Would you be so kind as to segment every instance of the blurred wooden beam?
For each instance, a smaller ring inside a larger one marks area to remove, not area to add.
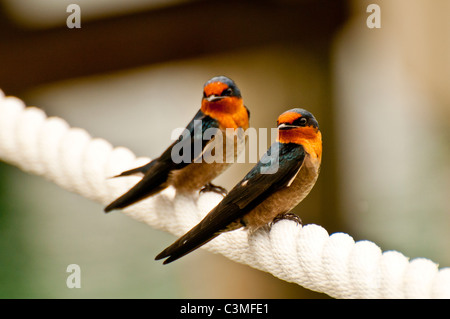
[[[38,85],[70,78],[91,75],[176,59],[181,59],[275,42],[288,44],[301,43],[309,46],[319,42],[328,41],[345,19],[347,13],[344,1],[332,0],[278,1],[260,1],[256,2],[236,1],[209,1],[188,2],[177,5],[134,14],[88,22],[82,20],[81,29],[70,29],[65,27],[42,30],[22,30],[9,21],[4,14],[0,14],[0,81],[0,87],[7,94],[18,94]]]

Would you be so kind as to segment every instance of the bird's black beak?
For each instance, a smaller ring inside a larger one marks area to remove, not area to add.
[[[298,126],[292,125],[291,125],[284,123],[280,123],[282,124],[278,125],[278,129],[281,130],[288,130],[296,127]]]
[[[212,102],[220,100],[224,98],[223,96],[220,96],[212,94],[213,95],[208,96],[205,98],[208,102]]]

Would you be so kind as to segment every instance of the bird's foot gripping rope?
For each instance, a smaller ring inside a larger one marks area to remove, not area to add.
[[[425,258],[410,260],[399,252],[393,251],[382,252],[378,246],[368,241],[355,242],[350,235],[342,233],[329,234],[322,227],[315,225],[302,226],[291,220],[280,220],[270,228],[262,228],[250,234],[243,229],[223,234],[204,246],[208,251],[222,254],[230,259],[270,273],[279,278],[337,298],[450,298],[450,268],[439,269],[435,263]],[[134,176],[116,179],[108,178],[125,170],[145,164],[149,159],[136,157],[128,149],[121,147],[114,148],[105,140],[91,137],[84,129],[72,128],[63,120],[55,117],[48,117],[38,108],[26,107],[22,101],[13,97],[6,97],[0,90],[0,159],[33,174],[40,175],[66,189],[103,204],[107,203],[134,185],[139,178]],[[222,198],[219,194],[207,192],[194,196],[176,193],[172,187],[158,195],[125,209],[124,213],[155,228],[162,229],[179,237],[201,220]]]

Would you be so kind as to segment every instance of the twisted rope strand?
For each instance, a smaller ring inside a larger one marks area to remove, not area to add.
[[[299,226],[292,221],[282,220],[269,229],[263,228],[251,234],[242,229],[221,235],[204,246],[206,250],[224,255],[230,259],[270,273],[283,280],[301,285],[312,290],[325,293],[336,298],[450,298],[450,268],[439,269],[431,260],[420,258],[409,261],[407,257],[396,251],[382,252],[378,246],[368,241],[355,242],[349,234],[339,233],[329,235],[325,229],[316,225]],[[46,116],[42,110],[34,107],[26,107],[22,101],[14,97],[6,97],[0,90],[0,159],[18,167],[27,172],[42,176],[63,188],[103,204],[108,203],[136,183],[139,177],[116,179],[108,178],[118,173],[146,163],[149,158],[136,158],[132,152],[122,147],[112,147],[110,143],[102,139],[92,137],[83,129],[70,127],[63,119]],[[176,193],[173,188],[168,188],[158,195],[123,210],[125,214],[150,226],[180,236],[196,224],[221,200],[221,196],[211,193],[190,196]]]

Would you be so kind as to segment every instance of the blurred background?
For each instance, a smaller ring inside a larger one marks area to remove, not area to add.
[[[445,267],[450,265],[450,127],[450,21],[447,17],[450,5],[446,0],[349,1],[333,0],[190,1],[186,0],[76,1],[81,9],[81,28],[67,28],[66,21],[71,13],[65,11],[72,1],[54,0],[0,0],[0,88],[7,95],[16,95],[28,105],[37,105],[49,115],[62,117],[72,126],[85,128],[92,136],[105,138],[116,146],[126,146],[139,156],[157,157],[169,145],[172,129],[186,125],[199,108],[204,82],[216,75],[225,75],[235,80],[251,113],[251,127],[272,128],[281,112],[293,107],[302,107],[311,111],[319,121],[324,140],[324,156],[320,178],[312,192],[295,210],[306,224],[320,224],[329,232],[347,232],[356,240],[366,239],[374,242],[384,250],[397,250],[409,257],[427,257]],[[200,250],[164,267],[153,257],[174,240],[174,236],[151,228],[117,212],[105,215],[102,206],[63,190],[39,177],[29,175],[0,161],[0,298],[328,298],[323,294],[315,293],[222,257]],[[253,165],[246,163],[234,165],[214,182],[230,189]],[[66,285],[68,264],[78,264],[81,268],[81,289],[69,289]],[[381,10],[381,28],[368,28],[368,4],[378,4]]]

